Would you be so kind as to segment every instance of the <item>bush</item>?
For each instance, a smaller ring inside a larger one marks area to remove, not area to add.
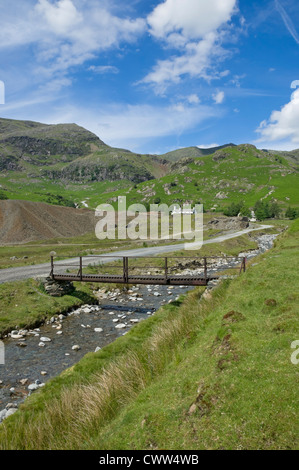
[[[2,191],[0,191],[0,200],[7,200],[8,198],[4,192]]]

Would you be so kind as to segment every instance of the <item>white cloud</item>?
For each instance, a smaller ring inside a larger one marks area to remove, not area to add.
[[[236,11],[236,0],[183,0],[168,0],[158,5],[148,17],[148,21],[151,33],[156,39],[161,40],[169,47],[179,50],[179,55],[174,55],[168,59],[158,61],[151,71],[141,82],[153,84],[158,93],[163,93],[170,83],[179,83],[184,75],[203,78],[208,80],[212,78],[219,78],[220,74],[216,70],[215,64],[224,59],[228,54],[221,45],[225,35],[223,29]]]
[[[91,66],[87,69],[97,74],[102,74],[111,73],[115,74],[119,73],[119,69],[117,67],[113,66]]]
[[[218,91],[217,93],[212,95],[212,97],[216,104],[222,104],[225,98],[225,93],[222,91]]]
[[[197,94],[192,94],[188,96],[187,99],[190,104],[196,104],[200,103],[200,100]]]
[[[229,21],[236,5],[236,0],[183,0],[168,0],[158,5],[148,17],[148,21],[153,35],[158,38],[164,39],[175,32],[180,34],[187,39],[199,39],[216,30],[224,23]]]
[[[34,46],[34,52],[37,66],[33,69],[36,76],[50,76],[67,73],[71,66],[82,65],[85,61],[97,56],[101,52],[113,47],[118,48],[121,42],[132,42],[146,30],[146,21],[140,18],[132,19],[118,17],[111,12],[105,2],[70,0],[57,0],[53,3],[48,0],[28,1],[25,8],[23,0],[14,0],[14,9],[6,5],[0,5],[0,49],[15,47],[21,48],[30,44]]]
[[[202,41],[189,43],[185,45],[184,53],[179,56],[175,56],[165,60],[158,61],[151,72],[143,79],[141,83],[150,83],[155,84],[157,91],[163,93],[169,84],[170,83],[179,83],[182,76],[187,75],[194,77],[200,77],[208,80],[212,78],[211,71],[214,68],[213,59],[222,57],[223,58],[226,54],[222,47],[217,42],[218,37],[216,33],[209,33]],[[215,77],[216,75],[214,71],[213,76]]]
[[[291,96],[290,102],[283,106],[280,111],[273,111],[268,121],[266,120],[261,123],[257,131],[260,135],[258,142],[267,143],[267,147],[271,143],[276,143],[283,146],[283,143],[288,143],[288,147],[293,146],[291,147],[299,146],[299,88]]]
[[[54,4],[51,3],[47,0],[40,0],[36,7],[36,12],[44,19],[46,23],[49,27],[51,31],[64,36],[72,31],[72,29],[82,23],[83,15],[78,11],[76,7],[71,0],[61,0]]]

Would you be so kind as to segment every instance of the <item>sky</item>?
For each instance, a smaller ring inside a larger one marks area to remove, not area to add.
[[[48,124],[75,123],[97,134],[106,144],[140,153],[162,154],[178,148],[197,146],[202,148],[232,143],[251,143],[260,148],[291,150],[299,147],[299,0],[125,0],[0,0],[0,116],[6,118],[39,121]]]

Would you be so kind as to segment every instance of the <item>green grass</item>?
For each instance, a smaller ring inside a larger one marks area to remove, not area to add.
[[[243,145],[235,147],[229,147],[220,151],[227,157],[216,162],[213,155],[209,155],[195,159],[193,163],[183,164],[177,163],[169,174],[159,179],[141,183],[129,191],[117,191],[112,193],[113,197],[126,194],[129,204],[140,202],[140,198],[148,203],[153,203],[155,198],[159,197],[164,204],[182,204],[188,201],[194,204],[202,202],[206,211],[217,205],[217,211],[221,212],[233,202],[244,201],[247,206],[252,208],[259,199],[264,198],[269,201],[273,198],[277,199],[282,209],[286,209],[290,205],[299,207],[298,178],[298,169],[293,166],[283,157],[262,152],[253,148],[246,149]],[[218,193],[225,193],[226,199],[217,198]]]
[[[92,285],[75,283],[76,289],[73,294],[64,296],[60,298],[54,298],[46,294],[38,281],[29,278],[29,280],[0,284],[0,338],[13,329],[30,328],[40,326],[45,320],[50,318],[55,315],[66,312],[73,307],[88,303],[94,303],[95,299],[92,293]]]
[[[299,221],[279,238],[274,249],[254,260],[252,267],[235,280],[223,282],[212,295],[199,303],[202,290],[195,290],[179,303],[163,307],[156,315],[136,326],[126,335],[96,354],[88,354],[76,365],[48,383],[44,388],[26,400],[20,411],[7,420],[0,428],[1,449],[168,449],[298,449],[299,406],[297,392],[299,368],[291,363],[291,343],[299,338],[298,312],[299,252]]]
[[[63,197],[67,201],[71,200],[82,206],[82,201],[86,201],[90,208],[95,209],[99,204],[110,203],[116,208],[117,196],[127,196],[128,205],[136,203],[153,203],[157,197],[165,204],[182,204],[188,201],[194,204],[202,202],[206,211],[217,205],[217,211],[222,212],[230,203],[244,201],[247,206],[253,207],[259,199],[264,198],[268,201],[275,197],[284,211],[290,205],[299,208],[298,183],[298,167],[283,156],[264,152],[243,145],[222,149],[221,153],[227,157],[216,162],[212,154],[193,159],[193,163],[176,162],[172,167],[162,167],[155,157],[145,156],[101,146],[92,154],[68,163],[56,163],[57,157],[51,156],[53,166],[30,165],[24,173],[13,171],[1,172],[0,183],[6,196],[11,199],[18,199],[49,202],[49,194]],[[86,173],[77,184],[77,177],[62,180],[50,178],[47,174],[40,176],[40,169],[60,171],[69,165],[69,171],[76,174],[85,168]],[[110,171],[108,179],[117,179],[117,181],[94,181],[99,177],[93,173],[100,172],[102,167]],[[144,179],[155,178],[138,184],[133,184],[140,180],[144,170],[145,174]],[[224,193],[226,199],[217,198],[218,193]],[[123,174],[124,178],[116,177],[120,170]],[[200,151],[193,148],[195,157]],[[184,148],[176,154],[184,155]],[[117,170],[113,177],[113,164]]]

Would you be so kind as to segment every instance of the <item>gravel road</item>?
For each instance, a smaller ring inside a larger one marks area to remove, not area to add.
[[[179,251],[187,246],[186,256],[192,256],[192,249],[196,249],[200,246],[198,242],[193,243],[169,245],[163,246],[143,248],[114,252],[110,254],[116,257],[105,260],[101,260],[102,263],[109,262],[117,259],[117,257],[128,256],[151,256]],[[0,269],[0,284],[24,279],[49,276],[50,270],[50,262],[36,265],[4,269]],[[236,232],[226,234],[212,239],[206,240],[202,243],[205,244],[220,243],[226,240],[238,237],[250,232],[273,227],[269,225],[261,225],[254,228],[249,228]],[[66,263],[66,260],[55,261],[55,272],[65,272],[65,266],[58,267],[58,265],[62,265]],[[78,257],[66,259],[68,265],[78,266]],[[100,260],[96,257],[91,256],[87,258],[89,264],[97,264]]]

